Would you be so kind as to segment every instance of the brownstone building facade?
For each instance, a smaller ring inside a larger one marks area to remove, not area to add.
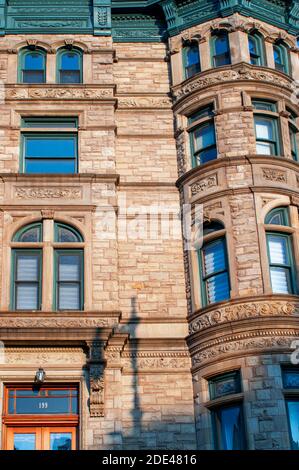
[[[1,293],[0,337],[3,353],[0,369],[1,444],[3,449],[289,449],[298,447],[299,381],[294,342],[298,337],[299,199],[297,82],[299,78],[297,2],[263,1],[258,14],[250,1],[207,2],[209,12],[198,2],[166,1],[140,8],[101,1],[69,1],[59,13],[55,1],[48,1],[46,13],[35,0],[17,7],[13,1],[0,2],[3,19],[0,47],[1,111],[0,115]],[[185,206],[191,214],[191,239],[183,239],[179,215]],[[198,232],[195,217],[198,206],[203,212],[203,231]]]

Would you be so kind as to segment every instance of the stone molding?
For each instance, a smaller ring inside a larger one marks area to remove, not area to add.
[[[284,317],[299,316],[299,298],[296,300],[273,300],[265,298],[264,300],[258,299],[259,300],[252,299],[249,301],[245,299],[234,304],[226,303],[225,305],[218,308],[211,309],[207,312],[205,312],[205,308],[202,313],[195,314],[189,325],[189,335],[196,334],[196,333],[221,324],[235,322],[243,320],[254,319],[269,317]]]
[[[202,364],[216,360],[227,359],[230,355],[238,353],[242,355],[251,351],[259,351],[264,350],[268,353],[274,350],[280,350],[285,351],[290,349],[292,341],[296,339],[298,340],[299,328],[296,330],[292,329],[281,330],[251,331],[253,332],[227,336],[205,344],[203,347],[195,348],[191,351],[191,359],[193,367],[201,366]]]
[[[211,69],[196,75],[180,84],[172,88],[174,100],[176,102],[197,91],[199,91],[209,86],[239,81],[247,81],[252,82],[265,83],[277,86],[280,88],[284,88],[291,92],[295,91],[295,86],[293,80],[286,75],[278,71],[264,67],[258,67],[245,63],[240,63],[240,64],[223,67],[221,69]],[[188,102],[189,106],[192,103]]]
[[[86,355],[82,348],[71,348],[61,347],[49,348],[45,347],[43,348],[39,347],[35,348],[32,347],[28,348],[17,348],[5,347],[5,360],[4,364],[15,365],[43,365],[45,364],[62,365],[68,364],[70,366],[74,364],[77,364],[81,366],[85,364],[86,360]]]

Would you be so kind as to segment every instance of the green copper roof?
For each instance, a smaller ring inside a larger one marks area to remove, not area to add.
[[[160,41],[193,25],[202,23],[211,19],[228,16],[235,12],[256,18],[277,26],[295,35],[299,35],[299,0],[152,0],[8,0],[0,0],[0,34],[32,33],[57,34],[65,33],[76,34],[113,35],[114,41]]]

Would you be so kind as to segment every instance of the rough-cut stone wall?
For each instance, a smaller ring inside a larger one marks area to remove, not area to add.
[[[44,365],[48,383],[70,382],[79,384],[81,397],[79,444],[82,449],[114,449],[131,448],[192,449],[196,446],[190,357],[185,343],[187,332],[184,274],[178,191],[176,187],[177,169],[169,70],[165,44],[113,44],[110,37],[34,35],[31,39],[47,49],[47,83],[43,85],[16,85],[18,48],[26,46],[27,35],[2,37],[0,56],[0,76],[5,82],[5,101],[0,104],[0,203],[5,209],[1,221],[1,302],[0,339],[6,340],[3,331],[4,319],[10,308],[10,253],[12,236],[22,224],[43,219],[48,228],[47,237],[51,237],[53,221],[58,220],[75,225],[84,234],[85,266],[85,311],[73,319],[70,314],[59,313],[59,320],[48,313],[52,308],[52,265],[43,281],[43,306],[35,326],[38,330],[31,342],[30,354],[17,355],[13,339],[8,363],[0,367],[0,382],[32,382],[37,365]],[[20,176],[19,171],[21,116],[78,116],[79,176]],[[55,84],[55,50],[64,44],[66,39],[74,39],[74,45],[83,49],[84,85],[65,87]],[[89,405],[99,398],[91,376],[101,369],[101,356],[107,360],[104,372],[103,402],[96,409],[98,416],[91,416]],[[29,313],[21,316],[14,311],[10,324],[19,337],[28,335],[33,320]],[[70,348],[66,357],[60,344],[66,340],[85,344],[78,363],[75,351]],[[93,342],[100,342],[99,351],[94,364],[86,351]],[[141,217],[139,223],[147,226],[145,235],[134,220],[141,206]],[[36,365],[34,361],[35,348],[39,348],[40,363]],[[50,342],[55,350],[50,354],[43,341]],[[126,217],[128,227],[124,234],[120,229]],[[153,212],[153,206],[158,207],[158,218]],[[168,208],[172,219],[168,228]],[[55,346],[59,334],[64,338]],[[14,335],[10,327],[5,334]],[[150,222],[149,216],[152,212],[155,219]],[[161,224],[165,234],[161,240]],[[123,213],[129,206],[129,214]]]
[[[292,77],[279,73],[274,69],[272,38],[278,37],[279,30],[261,22],[254,22],[238,15],[196,26],[170,39],[170,59],[172,69],[177,152],[180,179],[176,182],[182,193],[182,203],[191,203],[194,213],[196,204],[202,206],[204,221],[221,221],[225,227],[221,234],[226,238],[231,289],[230,300],[205,307],[202,302],[197,252],[185,252],[189,321],[188,343],[191,355],[198,448],[211,450],[216,446],[213,437],[212,412],[218,406],[239,403],[243,404],[247,445],[248,449],[289,449],[291,445],[282,380],[282,368],[291,364],[292,341],[298,337],[298,295],[274,295],[271,288],[266,240],[265,215],[275,207],[288,207],[291,227],[285,231],[291,235],[297,272],[299,264],[298,165],[292,158],[289,134],[290,121],[287,108],[299,115],[299,108],[294,88],[299,69],[298,50],[291,35],[285,34],[284,38],[291,47]],[[213,103],[218,159],[192,169],[188,116],[209,104]],[[281,144],[280,155],[275,157],[257,155],[252,99],[275,100],[278,111],[273,114],[278,122]],[[228,30],[232,64],[218,69],[211,68],[210,51],[210,36],[216,26]],[[212,400],[208,385],[210,378],[232,371],[239,371],[241,376],[241,393]],[[182,63],[182,49],[185,41],[199,39],[202,72],[184,81]],[[253,26],[264,38],[268,67],[250,66],[247,37]]]

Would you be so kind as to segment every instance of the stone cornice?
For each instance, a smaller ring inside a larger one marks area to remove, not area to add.
[[[35,182],[42,183],[109,183],[113,183],[118,184],[119,180],[119,174],[113,173],[108,174],[84,173],[70,175],[66,174],[62,175],[52,174],[31,174],[9,173],[0,173],[0,181],[4,183],[6,182],[35,183]]]

